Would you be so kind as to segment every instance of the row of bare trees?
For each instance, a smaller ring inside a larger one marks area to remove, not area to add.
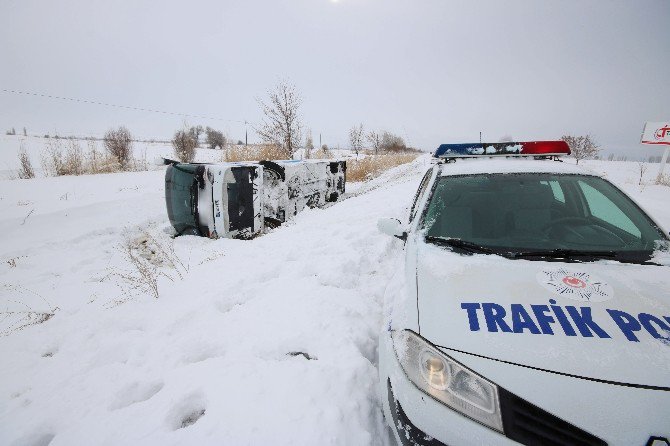
[[[275,88],[269,91],[267,100],[258,100],[264,116],[262,123],[255,130],[265,144],[277,147],[286,158],[291,158],[298,149],[304,147],[305,157],[309,158],[314,147],[311,133],[308,129],[304,145],[302,144],[303,126],[300,110],[302,98],[294,86],[285,81],[280,81]],[[200,136],[204,133],[207,146],[211,149],[225,149],[228,140],[222,132],[209,127],[183,125],[185,126],[176,132],[171,140],[176,158],[183,162],[192,162],[200,142]],[[362,123],[352,127],[349,132],[349,146],[357,155],[365,148],[369,148],[376,154],[383,152],[401,152],[409,150],[403,138],[388,131],[366,131]],[[126,170],[132,155],[132,136],[127,128],[122,126],[105,132],[104,145],[107,153],[118,162],[121,170]],[[561,138],[567,142],[577,163],[582,159],[596,157],[600,148],[590,135],[581,136],[565,135]],[[20,159],[22,165],[30,164],[26,154],[21,154]],[[30,170],[27,165],[25,171],[29,174]]]
[[[301,146],[303,126],[300,110],[302,99],[295,87],[285,81],[281,81],[273,90],[268,91],[268,100],[258,100],[264,116],[263,121],[256,131],[264,143],[275,145],[281,148],[287,158],[291,157]],[[365,131],[363,124],[351,127],[349,134],[350,147],[358,155],[365,146],[371,148],[376,154],[382,151],[402,151],[407,150],[407,146],[403,138],[388,131]],[[311,132],[308,131],[304,146],[305,152],[305,157],[309,158],[314,146]]]
[[[349,141],[351,149],[358,155],[364,149],[365,145],[374,151],[375,155],[381,152],[400,152],[409,150],[403,138],[390,132],[386,131],[377,132],[373,130],[366,133],[363,124],[359,124],[352,127],[349,132]]]
[[[98,151],[96,141],[92,139],[88,140],[88,153],[85,153],[77,139],[50,139],[41,153],[41,163],[45,175],[57,176],[66,175],[81,175],[85,173],[91,173],[112,172],[122,170],[135,170],[139,168],[132,155],[132,145],[133,139],[131,134],[127,128],[122,126],[107,131],[103,139],[105,154]],[[20,165],[18,173],[19,178],[26,179],[35,178],[35,170],[22,142],[18,156]]]
[[[171,141],[175,156],[180,162],[192,162],[195,158],[197,148],[200,146],[200,136],[204,131],[206,145],[211,149],[225,149],[226,145],[228,141],[226,136],[220,131],[214,129],[208,126],[204,128],[200,125],[191,127],[185,124],[183,128],[177,131],[174,135]]]

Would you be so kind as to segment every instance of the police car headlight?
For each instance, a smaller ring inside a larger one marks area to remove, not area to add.
[[[391,332],[395,353],[407,377],[422,391],[440,402],[470,418],[498,431],[503,432],[498,390],[497,386],[452,359],[411,331],[404,330]]]

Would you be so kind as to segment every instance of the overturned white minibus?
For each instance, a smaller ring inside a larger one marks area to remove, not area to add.
[[[214,238],[222,237],[247,239],[255,237],[267,227],[275,227],[290,219],[306,207],[320,207],[337,200],[345,193],[346,175],[346,165],[345,161],[319,160],[289,161],[264,161],[258,162],[205,164],[187,163],[165,160],[168,165],[165,178],[167,211],[169,219],[177,234],[199,235]]]

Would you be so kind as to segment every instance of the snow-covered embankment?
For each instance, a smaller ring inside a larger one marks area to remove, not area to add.
[[[33,445],[112,444],[385,444],[386,438],[378,405],[376,349],[384,291],[399,255],[399,243],[377,232],[376,218],[403,214],[425,168],[425,159],[400,167],[358,190],[362,193],[326,209],[305,210],[294,222],[252,241],[212,240],[188,236],[172,239],[164,208],[161,171],[4,182],[1,196],[3,241],[0,297],[4,308],[15,312],[3,321],[0,351],[0,443]],[[126,241],[135,254],[150,258],[168,277],[158,277],[159,299],[132,289],[131,275],[138,276],[123,254]],[[53,315],[48,321],[16,330],[27,320],[18,318],[28,310]]]

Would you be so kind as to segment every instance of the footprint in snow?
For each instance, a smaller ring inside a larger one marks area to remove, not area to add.
[[[55,434],[49,433],[33,433],[25,436],[12,443],[12,446],[47,446],[51,443],[55,436]]]
[[[131,384],[130,384],[118,391],[115,399],[109,407],[110,410],[116,410],[124,408],[134,404],[149,400],[163,388],[164,384],[163,382],[158,382],[144,383],[136,382]]]
[[[204,409],[200,409],[188,414],[182,419],[180,428],[184,428],[189,426],[193,424],[205,414],[206,410]]]
[[[184,398],[182,402],[174,407],[168,414],[167,421],[173,430],[176,430],[186,428],[194,424],[206,414],[206,404],[204,394],[201,392],[196,392]]]

